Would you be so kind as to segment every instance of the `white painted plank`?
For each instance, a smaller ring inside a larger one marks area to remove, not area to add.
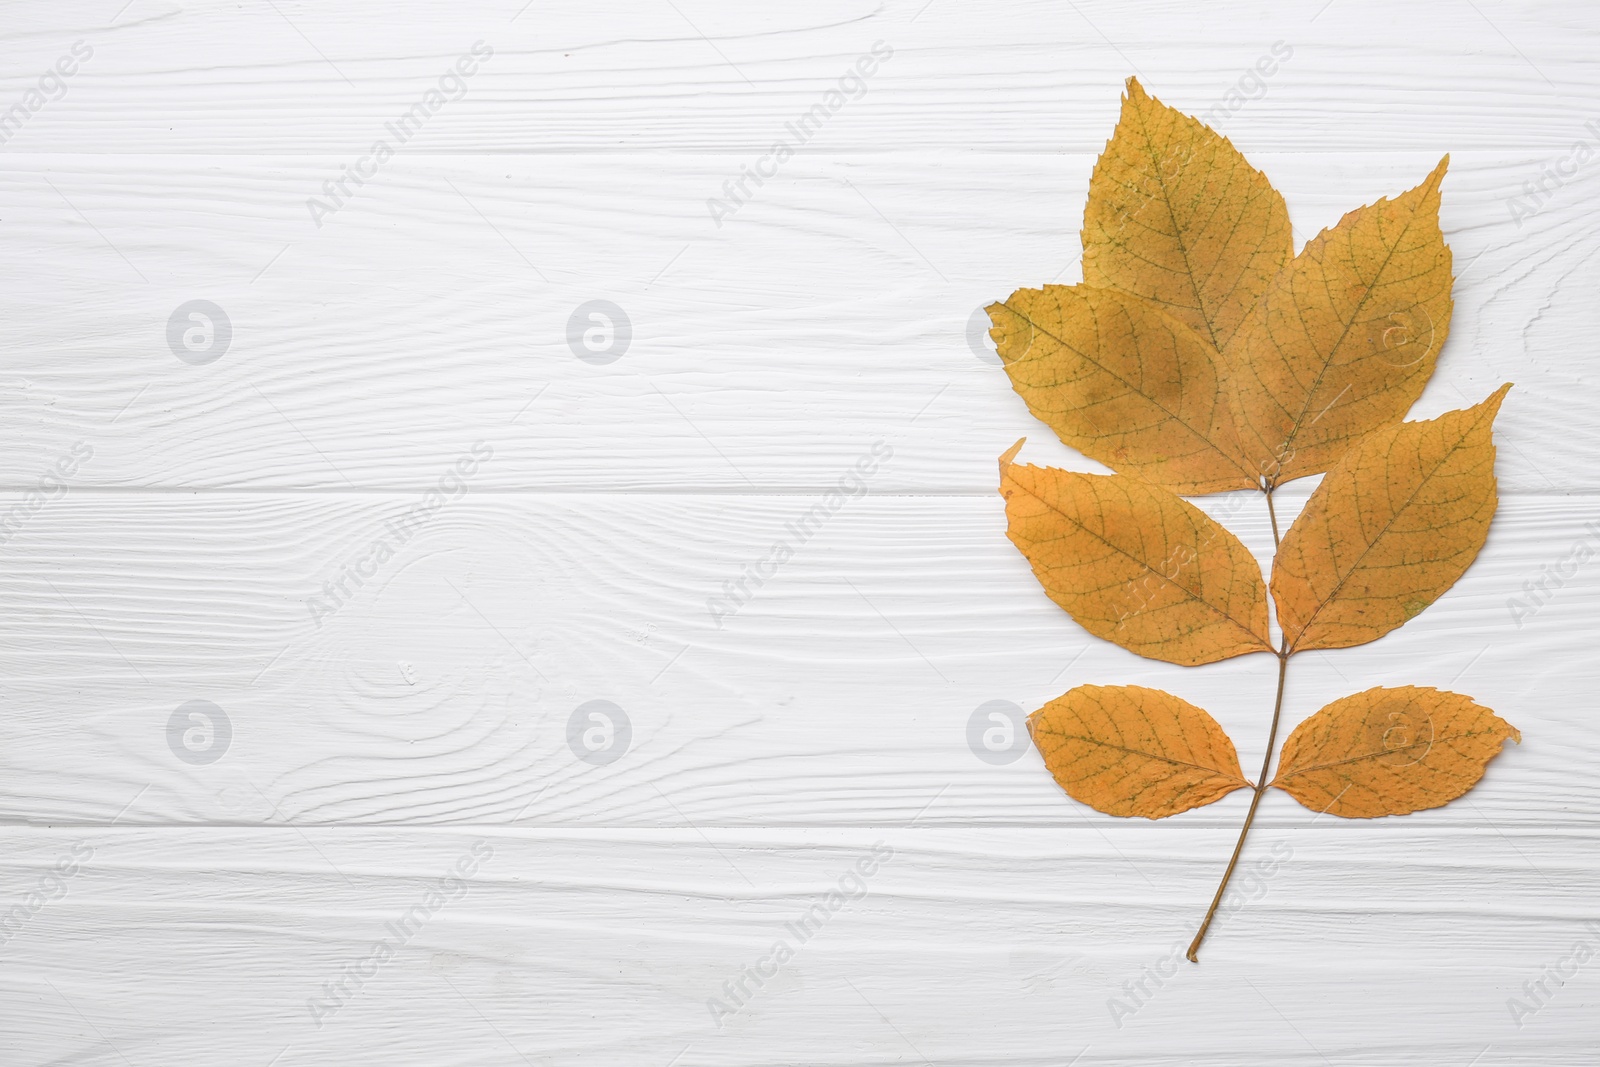
[[[880,437],[896,449],[874,489],[990,493],[996,456],[1020,436],[1053,440],[1016,397],[979,327],[977,352],[969,344],[969,315],[1019,286],[1078,279],[1077,232],[1093,156],[943,154],[860,160],[798,159],[719,231],[703,206],[740,162],[733,156],[402,159],[317,230],[304,208],[334,159],[27,156],[6,159],[0,193],[12,254],[2,293],[11,351],[0,384],[8,431],[0,445],[6,484],[26,487],[81,441],[94,455],[72,474],[75,485],[423,488],[478,439],[496,449],[474,484],[512,489],[822,489]],[[1517,382],[1498,424],[1506,489],[1600,490],[1600,383],[1583,357],[1600,328],[1593,292],[1600,278],[1586,203],[1600,172],[1585,173],[1543,212],[1514,225],[1504,202],[1538,168],[1520,153],[1456,154],[1445,194],[1445,224],[1459,273],[1454,322],[1419,417],[1478,401],[1504,380]],[[1437,159],[1414,149],[1378,158],[1329,154],[1265,155],[1258,159],[1286,191],[1303,240],[1350,208],[1414,184]],[[168,317],[194,298],[221,305],[233,325],[228,350],[205,366],[181,361],[168,346]],[[575,357],[567,328],[579,305],[605,298],[632,320],[632,343],[614,363],[596,366]],[[1058,463],[1093,466],[1062,447],[1042,454]]]
[[[1593,11],[1576,3],[1517,4],[1490,0],[1441,13],[1433,4],[1311,0],[1279,4],[1194,5],[1170,0],[1119,6],[1102,0],[1063,6],[1040,0],[984,8],[951,0],[829,0],[801,5],[664,4],[635,0],[600,8],[529,6],[521,0],[451,9],[418,2],[365,6],[202,2],[178,6],[140,0],[125,7],[63,14],[47,3],[23,5],[7,25],[8,66],[0,99],[20,99],[77,39],[94,49],[61,97],[29,117],[10,150],[88,152],[360,152],[426,95],[477,40],[494,52],[430,119],[406,150],[510,152],[766,150],[879,40],[894,50],[861,97],[841,108],[812,143],[828,151],[960,148],[1002,152],[1037,146],[1098,151],[1115,114],[1117,89],[1131,73],[1173,104],[1200,114],[1227,105],[1229,91],[1258,96],[1222,123],[1253,147],[1389,153],[1526,146],[1541,154],[1565,150],[1600,110],[1591,64],[1600,33]],[[1259,85],[1247,77],[1276,41],[1292,54]]]
[[[448,502],[403,545],[390,530],[414,499],[374,494],[126,494],[83,492],[50,504],[5,548],[0,659],[12,712],[0,722],[4,810],[35,821],[107,821],[125,808],[123,822],[529,821],[541,825],[828,825],[1074,823],[1084,812],[1056,789],[1032,752],[1007,766],[985,765],[967,745],[968,717],[987,700],[1010,700],[1026,711],[1082,682],[1144,684],[1169,689],[1211,710],[1236,739],[1246,768],[1259,764],[1275,670],[1265,655],[1190,670],[1145,660],[1089,636],[1046,598],[1005,535],[1000,497],[850,498],[807,539],[797,536],[818,497],[468,494]],[[1585,703],[1600,677],[1590,646],[1600,591],[1595,563],[1577,564],[1574,545],[1597,546],[1589,498],[1506,499],[1482,554],[1458,586],[1401,631],[1369,646],[1296,658],[1288,692],[1289,726],[1332,699],[1376,685],[1426,684],[1468,693],[1524,730],[1525,742],[1501,755],[1468,803],[1410,818],[1431,825],[1595,825],[1600,818],[1600,735]],[[218,763],[191,767],[169,747],[168,719],[188,700],[213,701],[231,721],[232,739]],[[580,762],[568,740],[569,718],[589,700],[614,701],[632,723],[625,757],[602,767]],[[1242,494],[1210,503],[1264,557],[1271,541],[1259,496]],[[758,563],[775,573],[736,611],[724,586]],[[1526,612],[1507,605],[1551,571],[1575,571]],[[1239,793],[1190,821],[1233,826],[1245,807]],[[356,565],[375,573],[341,597],[322,588]],[[1263,815],[1292,823],[1306,814],[1278,795]],[[380,564],[372,545],[387,537],[399,550]]]
[[[18,1063],[281,1063],[303,1067],[384,1061],[439,1064],[1065,1064],[1356,1064],[1590,1064],[1597,995],[1593,961],[1557,988],[1544,975],[1581,941],[1596,945],[1594,895],[1600,855],[1591,832],[1519,833],[1515,844],[1478,831],[1324,822],[1258,831],[1240,885],[1195,966],[1177,959],[1209,897],[1233,836],[1223,831],[1120,822],[1101,831],[1078,828],[583,831],[284,829],[181,831],[126,828],[3,830],[8,901],[34,889],[58,860],[78,867],[4,947],[8,1042]],[[741,1006],[722,991],[782,940],[795,951]],[[788,927],[843,878],[853,897],[802,942]],[[1553,994],[1518,1026],[1507,1003],[1543,977]],[[844,876],[876,843],[879,856],[855,882]],[[712,997],[735,1010],[712,1021]],[[323,988],[344,979],[342,1000]]]

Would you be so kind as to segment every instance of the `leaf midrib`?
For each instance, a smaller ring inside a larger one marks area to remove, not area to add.
[[[1282,781],[1307,774],[1350,764],[1373,760],[1423,747],[1430,748],[1436,744],[1485,736],[1495,736],[1499,731],[1487,727],[1481,730],[1464,732],[1442,737],[1434,737],[1427,741],[1385,750],[1381,752],[1366,753],[1324,763],[1313,764],[1287,771],[1280,770],[1279,775],[1269,784],[1276,785]]]
[[[1322,599],[1298,631],[1295,643],[1289,646],[1289,652],[1298,651],[1298,645],[1323,609],[1334,601],[1348,580],[1360,567],[1366,557],[1377,545],[1425,486],[1454,454],[1464,446],[1470,434],[1483,422],[1481,416],[1419,482],[1402,506],[1396,508],[1390,518],[1342,576],[1326,597]]]
[[[1195,309],[1205,323],[1214,348],[1220,349],[1211,313],[1201,292],[1183,235],[1183,231],[1177,222],[1170,189],[1157,159],[1149,127],[1142,109],[1137,112],[1147,156],[1160,188],[1163,206],[1167,209],[1174,242],[1177,246],[1184,263],[1185,275],[1195,299]]]
[[[1175,765],[1203,771],[1230,781],[1235,781],[1245,788],[1253,785],[1241,775],[1218,768],[1206,766],[1163,754],[1128,747],[1088,736],[1082,736],[1059,730],[1046,730],[1041,731],[1047,735],[1085,743]]]
[[[1260,644],[1259,651],[1272,651],[1270,642],[1222,608],[1197,595],[1186,587],[1158,572],[1146,562],[1091,529],[1009,473],[1009,469],[1006,476],[1021,489],[1082,531],[1107,547],[1137,564],[1151,574],[1155,574],[1181,591],[1190,599],[1205,606],[1227,620]],[[1216,524],[1225,533],[1232,535],[1226,528]],[[1265,600],[1266,589],[1263,583],[1263,604]],[[1174,495],[1180,504],[1187,503]],[[1152,489],[1158,488],[1153,486],[1141,486]],[[1206,516],[1207,521],[1216,522]]]
[[[1301,411],[1294,421],[1284,441],[1284,448],[1291,448],[1301,430],[1312,399],[1333,362],[1333,357],[1343,344],[1359,317],[1360,312],[1370,300],[1372,291],[1397,252],[1401,242],[1417,220],[1417,211],[1411,211],[1400,233],[1387,252],[1382,263],[1373,274],[1374,281],[1367,286],[1336,341],[1328,350],[1316,377],[1306,394]],[[1307,337],[1313,336],[1304,320],[1303,312],[1297,299],[1295,305],[1303,335]],[[1294,264],[1292,260],[1284,269],[1292,275]],[[1267,331],[1267,323],[1263,311],[1262,328]],[[1318,236],[1320,240],[1328,233],[1336,232],[1337,227]],[[1274,481],[1274,487],[1279,483]]]
[[[1257,484],[1247,468],[1235,457],[1230,455],[1210,438],[1207,433],[1197,429],[1187,420],[1170,410],[1157,399],[1116,371],[1080,350],[1035,321],[1030,315],[1015,308],[1006,301],[1000,304],[1014,313],[1036,331],[1118,381],[1196,437],[1206,446],[1246,476],[1252,486]],[[1157,307],[1151,307],[1152,311],[1167,318],[1172,325],[1194,333],[1192,327]],[[1213,370],[1218,382],[1222,380],[1222,364],[1220,356],[1213,363]],[[1213,404],[1226,404],[1227,400],[1219,385]],[[1205,344],[1205,340],[1196,334],[1196,339]],[[1134,299],[1145,299],[1126,294]]]

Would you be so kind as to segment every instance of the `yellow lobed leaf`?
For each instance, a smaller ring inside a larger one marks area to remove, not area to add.
[[[1191,504],[1163,488],[1123,475],[1093,475],[1011,463],[1021,446],[1020,441],[1000,459],[1001,493],[1006,502],[1009,537],[1028,560],[1048,595],[1088,631],[1143,656],[1184,665],[1198,665],[1256,651],[1270,651],[1265,585],[1257,561],[1235,536]]]
[[[1251,167],[1226,138],[1147,95],[1135,79],[1129,78],[1118,125],[1093,171],[1082,233],[1084,281],[1092,286],[1117,289],[1153,300],[1222,351],[1292,255],[1292,233],[1285,203],[1263,174]]]
[[[1431,376],[1451,318],[1452,257],[1439,226],[1440,186],[1448,161],[1447,156],[1421,185],[1397,197],[1349,212],[1336,226],[1317,235],[1281,274],[1222,353],[1228,365],[1237,429],[1247,463],[1265,474],[1269,486],[1327,470],[1362,435],[1404,416]]]
[[[1071,797],[1109,815],[1161,818],[1210,803],[1251,784],[1243,778],[1235,748],[1219,724],[1205,711],[1167,692],[1142,687],[1083,685],[1045,705],[1028,718],[1031,735],[1054,779]]]
[[[1377,639],[1419,613],[1458,580],[1479,552],[1497,505],[1492,424],[1510,383],[1478,405],[1427,421],[1394,424],[1368,435],[1325,477],[1283,539],[1274,560],[1271,587],[1286,645],[1292,651],[1348,647]]]
[[[1299,725],[1284,744],[1278,774],[1272,783],[1311,809],[1349,818],[1369,818],[1439,807],[1466,793],[1482,778],[1488,761],[1498,755],[1507,739],[1521,743],[1521,732],[1466,696],[1425,687],[1376,688],[1332,702]]]
[[[1049,284],[1041,289],[1020,289],[987,310],[995,327],[990,331],[1013,385],[1034,415],[1052,427],[1064,443],[1122,473],[1132,474],[1181,493],[1200,494],[1260,486],[1240,457],[1217,352],[1208,341],[1152,303],[1114,290]]]

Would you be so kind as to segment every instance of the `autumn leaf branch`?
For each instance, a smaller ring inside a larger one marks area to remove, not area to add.
[[[1515,729],[1465,696],[1420,687],[1376,688],[1337,700],[1300,723],[1277,750],[1289,659],[1297,652],[1348,647],[1375,640],[1416,616],[1458,580],[1482,547],[1497,503],[1491,427],[1509,384],[1476,406],[1424,422],[1400,422],[1432,374],[1452,316],[1451,256],[1437,221],[1445,159],[1417,188],[1351,212],[1294,255],[1284,200],[1224,137],[1150,97],[1130,78],[1119,125],[1094,169],[1082,235],[1084,284],[1020,290],[988,308],[997,350],[1019,396],[1063,441],[1118,472],[1105,477],[1015,463],[1021,440],[999,459],[1009,534],[1049,596],[1088,631],[1143,656],[1189,667],[1262,651],[1279,659],[1277,690],[1261,773],[1244,779],[1232,741],[1207,712],[1167,692],[1135,686],[1079,685],[1032,714],[1029,728],[1049,770],[1068,795],[1111,815],[1163,818],[1248,788],[1253,796],[1237,842],[1187,956],[1195,962],[1268,788],[1278,787],[1309,808],[1353,819],[1405,813],[1445,804],[1473,786]],[[1281,636],[1271,641],[1268,586],[1254,557],[1232,532],[1182,497],[1243,489],[1264,493],[1274,539],[1269,598]],[[1324,475],[1286,533],[1278,522],[1273,492],[1288,480]]]

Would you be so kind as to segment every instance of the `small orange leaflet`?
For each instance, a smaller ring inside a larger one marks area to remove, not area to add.
[[[1234,535],[1190,503],[1160,487],[1121,475],[1101,476],[1010,463],[1021,442],[1001,459],[1001,491],[1007,502],[1008,536],[1029,560],[1049,596],[1092,633],[1147,657],[1192,666],[1257,651],[1269,651],[1267,594],[1256,559]]]
[[[1210,803],[1238,789],[1252,787],[1241,771],[1233,743],[1215,720],[1203,710],[1166,692],[1137,686],[1084,686],[1074,689],[1035,712],[1029,719],[1030,732],[1054,778],[1070,796],[1106,814],[1160,818]]]
[[[1308,808],[1348,818],[1370,818],[1442,806],[1471,789],[1483,775],[1487,764],[1508,740],[1520,742],[1520,732],[1467,697],[1430,688],[1376,688],[1332,702],[1299,725],[1284,743],[1278,774],[1270,784],[1289,793]]]
[[[1274,559],[1272,591],[1288,646],[1295,651],[1346,647],[1374,640],[1415,616],[1459,579],[1484,545],[1497,502],[1491,424],[1510,386],[1506,384],[1479,405],[1425,422],[1399,423],[1368,434],[1322,481],[1283,540]]]

